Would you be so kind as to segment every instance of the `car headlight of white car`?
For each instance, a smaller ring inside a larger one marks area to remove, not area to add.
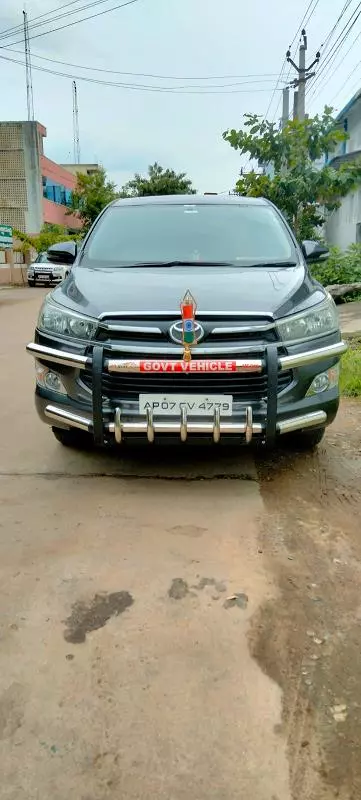
[[[93,318],[85,316],[61,307],[46,299],[41,309],[38,320],[38,328],[48,333],[53,333],[73,338],[88,340],[94,338],[98,325],[98,321]]]
[[[339,321],[336,306],[331,296],[327,295],[326,299],[319,304],[303,312],[285,318],[277,322],[276,325],[281,340],[288,344],[295,344],[320,337],[339,330]]]

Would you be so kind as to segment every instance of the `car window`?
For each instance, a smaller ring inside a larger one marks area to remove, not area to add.
[[[287,261],[294,256],[294,246],[290,235],[282,219],[272,207],[267,205],[167,204],[157,204],[111,206],[101,217],[85,247],[81,261],[85,265],[110,266],[141,262],[157,262],[179,260],[197,263],[219,261],[231,262],[239,265],[267,261]]]
[[[43,253],[39,253],[35,261],[37,262],[35,263],[46,263],[48,262],[47,253],[45,252],[41,252]]]

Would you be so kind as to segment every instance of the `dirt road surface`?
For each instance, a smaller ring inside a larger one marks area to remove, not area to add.
[[[37,419],[32,402],[34,362],[25,353],[44,290],[0,290],[1,431],[0,454],[0,799],[7,800],[182,800],[358,800],[361,796],[361,681],[360,658],[361,610],[361,408],[356,402],[343,403],[342,410],[317,453],[310,455],[283,451],[267,456],[245,451],[138,451],[114,456],[104,453],[78,453],[63,449]]]

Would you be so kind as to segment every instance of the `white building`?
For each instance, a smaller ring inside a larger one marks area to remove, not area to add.
[[[327,242],[332,245],[337,245],[344,250],[352,243],[361,243],[361,188],[348,194],[342,201],[340,208],[336,211],[329,214],[325,227],[325,233]],[[361,90],[359,90],[339,114],[336,119],[339,124],[349,134],[349,139],[341,143],[328,162],[330,166],[337,168],[343,163],[361,158]]]

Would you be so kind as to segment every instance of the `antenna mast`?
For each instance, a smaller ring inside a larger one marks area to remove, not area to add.
[[[79,165],[80,161],[80,147],[79,124],[79,112],[78,107],[77,88],[75,79],[72,83],[73,99],[73,136],[74,158],[74,163]]]
[[[34,113],[33,90],[32,81],[31,58],[29,36],[27,13],[24,9],[23,14],[24,32],[25,54],[26,76],[27,106],[28,116],[29,121],[34,121]]]

